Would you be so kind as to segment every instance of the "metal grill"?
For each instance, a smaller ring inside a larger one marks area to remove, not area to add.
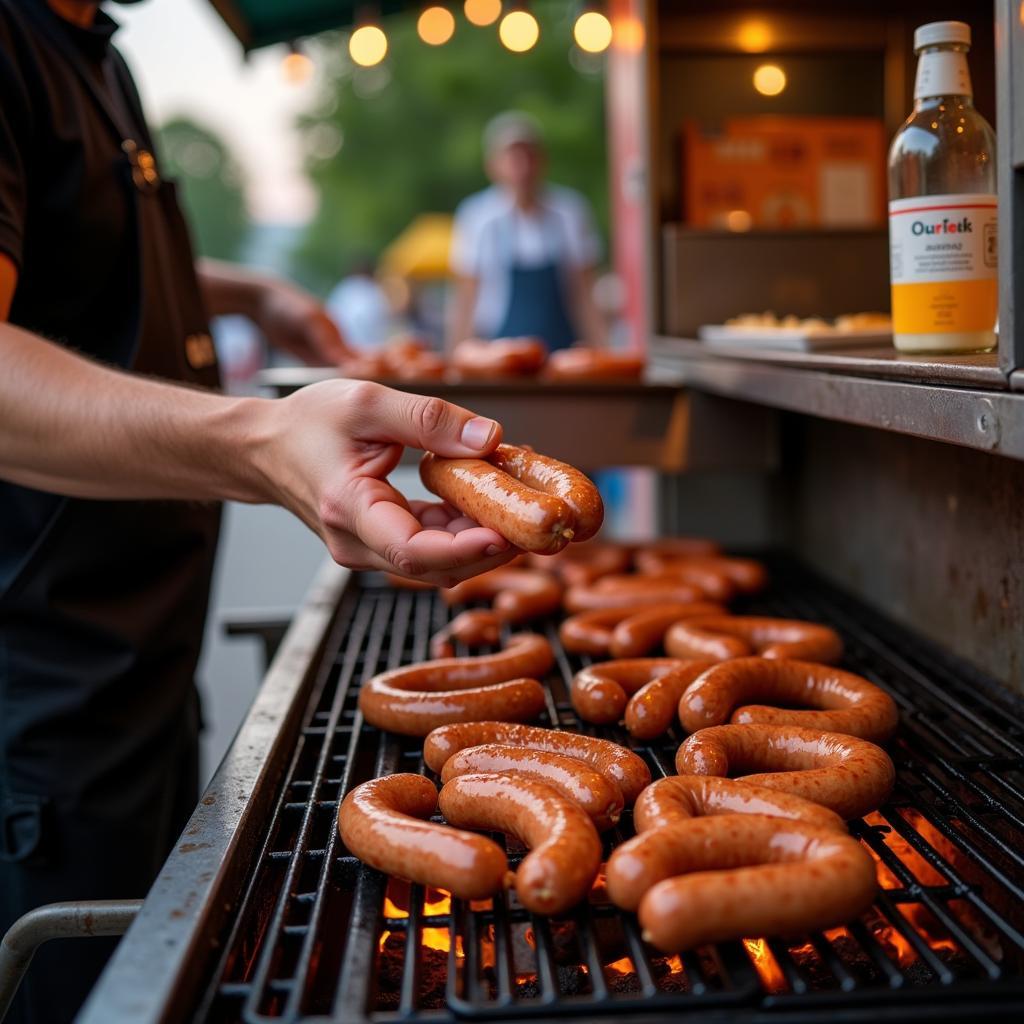
[[[362,866],[342,848],[334,823],[340,796],[365,779],[401,770],[425,773],[419,741],[381,733],[364,725],[355,707],[359,684],[380,670],[427,657],[428,638],[451,614],[432,593],[388,590],[368,576],[347,593],[340,613],[347,626],[333,669],[314,695],[252,876],[193,1019],[203,1021],[357,1021],[544,1020],[573,1015],[587,1019],[653,1020],[685,1013],[694,1020],[805,1021],[840,1012],[843,1019],[950,1019],[1024,1011],[1024,731],[1019,707],[989,681],[789,563],[777,563],[770,596],[749,601],[744,611],[812,619],[836,626],[848,645],[844,664],[892,692],[902,711],[902,729],[890,749],[898,768],[898,786],[889,804],[851,827],[878,860],[882,890],[874,908],[848,927],[781,940],[746,939],[667,958],[643,944],[635,918],[612,907],[598,882],[589,903],[563,919],[534,918],[510,896],[469,904],[398,882]],[[547,702],[550,725],[581,729],[568,700],[567,683],[584,662],[558,647],[555,621],[540,626],[559,652]],[[632,744],[624,730],[581,728],[631,746],[648,759],[655,777],[671,773],[679,735],[647,745]],[[608,849],[633,833],[628,813],[606,840]],[[506,845],[513,864],[524,852],[511,841]]]

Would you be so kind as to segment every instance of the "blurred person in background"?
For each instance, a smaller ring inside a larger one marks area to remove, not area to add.
[[[172,184],[164,181],[132,78],[111,40],[117,25],[93,0],[0,0],[0,935],[26,911],[59,900],[143,898],[198,801],[199,703],[194,682],[223,499],[283,505],[319,534],[337,562],[356,568],[387,569],[447,586],[510,559],[507,541],[440,505],[408,501],[386,481],[408,444],[451,456],[485,456],[501,439],[500,425],[435,398],[401,394],[370,382],[330,380],[279,400],[223,396],[207,317],[233,312],[250,318],[271,343],[312,364],[337,363],[351,353],[318,301],[288,283],[236,267],[195,260]],[[5,1024],[54,1024],[72,1019],[112,950],[113,939],[50,942],[40,951]]]
[[[333,289],[326,299],[325,308],[351,347],[364,351],[370,351],[382,348],[399,329],[399,323],[386,292],[377,279],[374,261],[364,256],[354,260],[348,273]]]
[[[543,340],[552,351],[579,342],[599,347],[605,343],[605,324],[593,300],[592,287],[601,249],[588,203],[579,192],[545,182],[545,148],[539,124],[527,114],[511,111],[496,116],[484,131],[485,166],[493,186],[462,201],[456,212],[450,262],[455,279],[447,333],[449,347],[466,338],[535,337]]]

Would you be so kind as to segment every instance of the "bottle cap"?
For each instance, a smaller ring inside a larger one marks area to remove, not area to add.
[[[915,53],[929,46],[952,43],[970,46],[971,40],[971,30],[968,24],[958,21],[940,21],[926,24],[916,28],[914,35],[914,49]]]

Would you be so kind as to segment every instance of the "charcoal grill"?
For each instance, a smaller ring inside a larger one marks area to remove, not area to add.
[[[453,613],[431,592],[394,591],[373,575],[322,584],[312,608],[321,636],[300,616],[304,636],[287,639],[268,682],[299,672],[305,681],[291,740],[282,735],[274,750],[259,751],[251,717],[83,1015],[88,1024],[134,1021],[414,1021],[583,1019],[733,1021],[964,1019],[969,1012],[992,1018],[1024,1012],[1024,735],[1020,704],[991,681],[783,557],[771,560],[771,593],[745,604],[748,612],[809,618],[836,626],[847,643],[846,665],[889,690],[901,706],[902,728],[891,747],[899,782],[890,802],[852,829],[878,860],[882,890],[873,909],[847,928],[789,938],[725,943],[675,957],[662,957],[642,942],[635,918],[611,906],[598,883],[588,905],[561,919],[534,918],[511,897],[467,904],[436,891],[401,884],[363,866],[345,851],[334,827],[339,798],[359,782],[384,773],[425,770],[419,742],[366,727],[356,707],[360,683],[383,669],[426,657],[429,637]],[[565,687],[584,661],[561,650],[553,620],[536,625],[557,647],[546,712],[552,725],[591,732],[631,745],[647,759],[656,778],[671,773],[679,735],[637,746],[622,730],[583,726],[574,715]],[[263,767],[250,799],[261,812],[236,821],[209,812],[244,795],[230,790],[247,745]],[[219,863],[215,873],[198,872],[190,860],[205,851]],[[628,814],[607,842],[611,846],[632,834]],[[509,844],[513,864],[523,851]]]

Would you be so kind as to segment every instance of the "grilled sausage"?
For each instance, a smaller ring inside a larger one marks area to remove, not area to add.
[[[811,802],[736,780],[689,777],[669,777],[653,784],[637,799],[634,821],[640,834],[617,847],[608,860],[606,874],[608,895],[616,905],[635,912],[647,890],[659,882],[680,872],[672,845],[663,838],[665,830],[675,827],[692,827],[696,822],[714,842],[726,842],[716,828],[702,822],[710,816],[724,816],[727,822],[743,815],[768,816],[778,819],[780,826],[786,818],[830,832],[846,833],[841,819],[829,810]]]
[[[682,560],[668,568],[662,568],[655,572],[641,572],[635,579],[663,583],[680,582],[689,584],[698,588],[706,599],[718,602],[729,602],[736,594],[738,590],[726,574],[715,569],[706,567],[695,561]]]
[[[607,651],[614,658],[635,658],[643,656],[661,644],[667,630],[672,623],[681,619],[701,616],[725,614],[725,609],[720,605],[711,602],[700,601],[688,603],[670,603],[645,606],[632,610],[630,614],[619,621],[612,631]]]
[[[678,705],[679,720],[688,733],[730,721],[737,723],[789,724],[851,735],[878,742],[889,739],[898,724],[899,712],[893,699],[881,689],[860,676],[829,666],[794,660],[770,660],[754,657],[719,663],[702,674],[686,691]],[[773,706],[754,705],[739,707],[750,701],[763,701]],[[806,707],[820,710],[790,710]]]
[[[624,607],[581,612],[564,619],[559,628],[559,638],[566,651],[601,656],[607,656],[613,628],[622,620],[636,611],[636,607]]]
[[[673,657],[705,658],[709,660],[720,661],[757,654],[765,658],[785,658],[830,663],[838,660],[842,653],[842,641],[835,631],[823,625],[795,620],[746,616],[711,616],[706,618],[696,618],[674,623],[667,631],[664,642],[666,651]]]
[[[478,459],[443,458],[427,452],[420,463],[420,478],[428,489],[480,524],[496,531],[514,545],[528,551],[551,553],[558,551],[573,538],[575,517],[570,505],[555,496],[535,490],[513,478],[487,461]]]
[[[359,694],[359,707],[367,722],[380,728],[407,735],[424,736],[438,726],[455,722],[494,720],[522,721],[537,717],[545,708],[545,691],[535,677],[543,677],[553,665],[553,653],[547,639],[533,634],[515,634],[502,652],[472,658],[445,658],[386,671],[364,683]]]
[[[636,554],[635,563],[639,572],[652,575],[678,573],[688,580],[686,573],[704,571],[725,577],[736,592],[747,594],[759,592],[767,586],[768,578],[764,565],[756,561],[728,556],[683,556],[654,551],[648,549]]]
[[[441,780],[445,783],[458,776],[475,773],[510,773],[544,782],[578,804],[590,817],[600,832],[617,824],[624,805],[621,790],[615,782],[577,758],[508,744],[484,744],[459,750],[445,764],[441,772]]]
[[[489,340],[467,339],[457,344],[451,354],[451,366],[461,377],[469,379],[498,379],[508,377],[532,376],[537,373],[544,364],[547,357],[546,347],[542,341],[532,338],[509,338]]]
[[[693,603],[703,600],[703,593],[698,587],[675,580],[650,580],[643,577],[627,576],[605,576],[589,586],[570,586],[564,597],[564,608],[571,614],[591,610],[658,605],[669,603]]]
[[[434,772],[440,773],[448,759],[460,749],[490,743],[510,744],[565,755],[585,762],[618,785],[627,806],[631,806],[639,794],[651,781],[650,770],[641,757],[618,744],[598,738],[552,729],[494,721],[451,725],[437,728],[428,735],[424,744],[424,760]]]
[[[753,725],[725,725],[703,729],[689,737],[680,747],[674,760],[679,775],[701,775],[725,777],[734,775],[760,786],[793,794],[828,807],[847,820],[860,817],[878,808],[889,796],[895,781],[894,765],[884,750],[865,740],[845,735],[789,726]]]
[[[668,876],[643,894],[638,913],[644,939],[664,952],[678,952],[704,944],[755,935],[781,935],[824,929],[848,922],[870,908],[877,889],[874,863],[865,849],[852,837],[801,823],[754,815],[730,815],[678,824],[641,836],[657,835]]]
[[[500,641],[502,617],[491,609],[471,609],[461,612],[431,638],[431,656],[436,659],[454,656],[454,641],[470,646],[496,646]]]
[[[447,889],[461,899],[482,899],[501,891],[508,874],[507,858],[499,846],[490,839],[429,822],[437,806],[437,790],[429,780],[419,775],[403,773],[373,780],[358,786],[347,795],[339,808],[338,825],[341,838],[348,850],[366,864],[385,873],[437,888]]]
[[[634,379],[642,376],[646,363],[644,357],[639,355],[578,346],[553,352],[547,362],[543,376],[547,379],[559,381],[585,381],[619,379]]]
[[[611,724],[620,721],[624,715],[629,697],[647,684],[670,673],[683,675],[684,681],[680,684],[684,690],[707,666],[706,662],[686,662],[669,658],[646,658],[603,662],[583,669],[574,676],[570,688],[570,696],[574,708],[582,720],[597,724]]]
[[[604,507],[599,491],[587,476],[572,466],[526,448],[507,444],[499,444],[495,451],[488,457],[488,461],[528,487],[561,499],[571,508],[575,516],[572,539],[577,542],[589,540],[598,532],[604,520]]]
[[[528,554],[528,564],[533,567],[555,572],[566,585],[587,585],[605,575],[623,573],[629,569],[631,561],[631,549],[628,545],[605,542],[592,541],[581,544],[573,544],[555,555]]]
[[[739,780],[704,776],[670,776],[651,783],[638,798],[634,808],[634,824],[638,834],[694,818],[725,814],[756,814],[802,821],[821,828],[841,832],[846,832],[845,823],[836,813],[818,804],[797,796]]]
[[[492,606],[503,621],[516,624],[553,613],[560,608],[563,588],[557,577],[551,573],[536,569],[501,567],[471,578],[441,592],[442,598],[448,606],[480,600],[492,600]]]
[[[634,558],[638,563],[641,555],[647,553],[673,557],[711,557],[721,555],[721,546],[716,542],[705,538],[683,537],[668,537],[646,542],[635,552]]]
[[[624,717],[626,728],[633,737],[640,740],[652,739],[667,732],[674,723],[680,699],[694,680],[712,664],[706,661],[695,660],[682,663],[682,667],[650,681],[633,694],[626,705]]]
[[[586,897],[600,867],[601,843],[594,825],[582,808],[547,784],[530,779],[503,774],[471,774],[452,779],[443,786],[439,798],[439,806],[446,821],[455,827],[502,831],[513,836],[530,849],[516,872],[515,885],[519,901],[528,909],[539,914],[555,914],[566,910]]]

